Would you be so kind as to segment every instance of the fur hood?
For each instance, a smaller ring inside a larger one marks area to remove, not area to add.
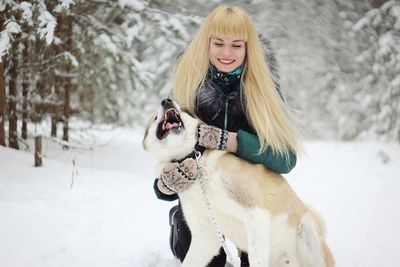
[[[264,56],[265,58],[271,74],[273,81],[278,92],[281,96],[283,99],[282,94],[280,88],[280,79],[278,69],[278,65],[275,53],[272,48],[270,41],[265,38],[264,36],[260,35],[259,34],[259,38],[261,42],[263,50],[264,50]]]

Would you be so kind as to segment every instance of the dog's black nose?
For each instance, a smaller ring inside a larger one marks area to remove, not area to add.
[[[168,98],[166,98],[162,100],[161,103],[161,104],[163,107],[170,106],[173,104],[172,100]]]

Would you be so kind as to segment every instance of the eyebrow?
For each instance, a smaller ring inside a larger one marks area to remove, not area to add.
[[[224,41],[224,40],[217,37],[211,37],[211,39],[215,39],[219,41]],[[237,39],[238,40],[234,40],[231,42],[245,42],[243,40]]]

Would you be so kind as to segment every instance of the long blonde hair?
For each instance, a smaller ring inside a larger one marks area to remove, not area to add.
[[[246,101],[246,115],[251,125],[256,132],[261,144],[260,152],[264,151],[269,144],[274,152],[288,156],[290,150],[297,153],[299,149],[296,131],[288,117],[285,107],[276,89],[264,57],[264,53],[256,29],[249,15],[239,7],[229,7],[221,5],[216,8],[209,14],[186,50],[182,55],[176,69],[172,82],[171,96],[181,107],[194,115],[197,90],[203,83],[209,69],[209,45],[211,35],[217,35],[237,38],[246,42],[246,59],[244,64],[243,81],[243,91]]]

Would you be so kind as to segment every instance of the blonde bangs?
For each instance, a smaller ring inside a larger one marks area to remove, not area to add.
[[[236,38],[247,42],[248,38],[248,26],[249,22],[246,15],[241,9],[234,7],[219,6],[210,16],[209,22],[207,26],[208,38],[214,35],[224,36],[229,37]]]

